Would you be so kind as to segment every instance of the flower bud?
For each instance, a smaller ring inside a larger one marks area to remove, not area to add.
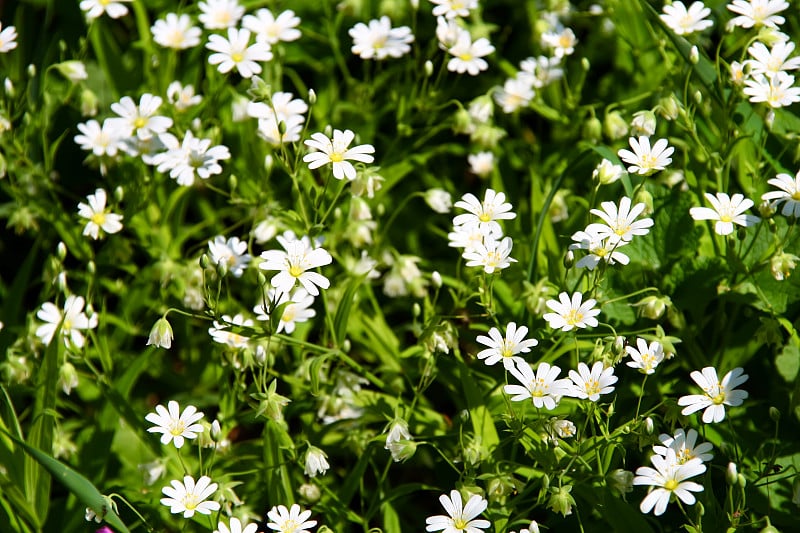
[[[165,315],[157,321],[152,328],[146,345],[153,345],[167,349],[171,347],[173,336],[173,330]]]
[[[66,257],[67,252],[67,248],[64,242],[63,241],[59,241],[57,245],[57,256],[60,261],[63,261]]]
[[[200,263],[201,268],[205,269],[209,267],[211,263],[210,259],[206,253],[202,254],[199,260],[199,265]]]
[[[583,125],[582,135],[585,140],[595,143],[601,139],[603,127],[599,119],[592,115]]]
[[[613,111],[606,114],[603,125],[604,134],[611,140],[618,140],[628,135],[628,124],[618,111]]]
[[[441,288],[443,283],[442,278],[439,272],[437,271],[433,271],[431,275],[431,282],[434,289],[438,289]]]
[[[53,65],[61,74],[73,83],[88,79],[88,76],[85,65],[80,61],[74,60],[69,60]]]
[[[607,482],[609,487],[615,492],[622,496],[633,491],[633,482],[634,476],[633,472],[622,469],[614,469],[607,477]]]
[[[92,117],[97,115],[98,111],[98,98],[94,92],[87,88],[84,88],[80,94],[80,107],[82,116],[87,117]]]
[[[776,115],[773,109],[770,109],[766,114],[764,121],[766,126],[768,130],[772,131]]]
[[[692,46],[692,47],[689,54],[689,61],[693,64],[697,64],[699,61],[699,51],[697,47],[698,46]]]
[[[603,159],[599,165],[593,170],[592,177],[598,181],[602,185],[607,185],[615,182],[621,178],[625,170],[621,165],[616,165],[607,159]]]
[[[314,105],[317,101],[317,97],[316,93],[313,88],[310,88],[308,92],[308,101],[309,105]]]
[[[10,78],[6,77],[4,81],[4,87],[6,94],[9,98],[13,98],[15,96],[15,92],[16,92],[13,84]]]
[[[654,134],[656,129],[656,115],[651,111],[645,110],[634,113],[631,125],[631,135],[636,136],[650,136]]]
[[[219,422],[216,418],[211,424],[209,433],[211,437],[214,441],[219,441],[222,434],[221,427]]]
[[[321,495],[321,491],[317,485],[313,484],[304,483],[298,488],[298,492],[301,498],[303,498],[307,503],[312,504],[316,503],[320,499]]]
[[[450,212],[452,207],[452,198],[449,192],[438,188],[433,188],[426,191],[424,195],[424,200],[429,207],[437,213],[446,214]]]
[[[681,110],[681,106],[676,97],[672,93],[668,96],[660,99],[657,108],[663,118],[670,121],[677,119]]]
[[[325,475],[330,466],[327,460],[327,456],[324,451],[314,446],[309,446],[305,459],[305,466],[304,473],[310,477],[315,477],[319,474]]]
[[[800,261],[800,257],[792,254],[788,254],[780,250],[770,259],[770,267],[773,278],[778,281],[782,281],[789,277],[796,265],[797,261]]]
[[[763,200],[758,204],[757,208],[761,217],[765,219],[772,217],[777,211],[773,203],[767,200]]]
[[[642,299],[633,306],[639,307],[639,315],[649,319],[656,320],[661,318],[668,307],[672,305],[671,299],[667,296],[654,296],[650,295]]]
[[[703,98],[703,96],[700,90],[696,90],[693,94],[693,98],[695,102],[699,105],[702,104]]]
[[[654,422],[652,418],[651,417],[647,417],[644,421],[645,431],[647,434],[652,435],[654,431]]]
[[[427,60],[424,64],[424,72],[426,77],[430,77],[433,73],[434,69],[433,63],[429,60]]]
[[[737,465],[730,461],[726,469],[725,476],[726,482],[731,485],[736,485],[738,480],[738,474]]]
[[[564,256],[563,262],[565,269],[569,269],[573,266],[575,262],[575,258],[574,253],[572,250],[568,249]]]
[[[67,361],[59,368],[59,378],[58,382],[61,386],[63,391],[66,395],[70,395],[72,389],[78,386],[79,381],[77,372],[75,368],[71,363]]]
[[[575,501],[570,493],[572,489],[572,485],[568,485],[558,488],[551,488],[552,494],[547,504],[548,508],[565,516],[572,514],[572,506],[575,505]]]
[[[781,415],[780,411],[776,408],[774,406],[770,406],[769,410],[769,414],[770,418],[773,422],[779,422]]]

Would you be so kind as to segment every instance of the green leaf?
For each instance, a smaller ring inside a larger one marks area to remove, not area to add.
[[[334,317],[334,339],[337,347],[339,347],[346,337],[347,329],[355,294],[364,281],[364,277],[359,277],[351,279],[340,301]]]
[[[792,383],[796,378],[800,369],[800,347],[791,344],[785,346],[780,354],[775,358],[775,364],[778,371],[785,381]]]
[[[129,533],[128,529],[116,513],[109,507],[105,498],[93,484],[85,477],[68,466],[38,449],[29,445],[4,430],[2,431],[20,446],[36,461],[51,474],[53,478],[59,481],[83,503],[101,517],[110,525],[123,533]]]
[[[499,437],[494,424],[494,419],[491,412],[486,405],[486,395],[482,393],[479,387],[473,378],[471,373],[463,361],[459,361],[459,368],[462,385],[467,402],[467,406],[475,435],[480,441],[480,445],[484,447],[490,452],[499,442]]]

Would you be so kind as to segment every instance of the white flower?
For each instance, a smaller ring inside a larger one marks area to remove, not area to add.
[[[247,346],[249,338],[240,334],[229,331],[230,325],[245,327],[252,327],[255,323],[250,319],[245,319],[243,315],[240,313],[232,317],[228,315],[222,315],[222,322],[214,321],[212,327],[207,330],[214,341],[221,344],[224,344],[232,348],[243,348]]]
[[[310,445],[306,455],[304,473],[310,477],[314,477],[320,474],[324,475],[330,466],[327,460],[327,455],[320,449]]]
[[[600,217],[606,224],[590,224],[587,228],[587,232],[597,232],[602,236],[606,236],[613,242],[623,241],[628,242],[632,240],[634,236],[639,236],[649,234],[649,228],[653,226],[653,220],[649,218],[635,220],[644,210],[646,206],[644,203],[638,203],[631,207],[631,198],[623,197],[620,201],[618,206],[611,201],[601,203],[602,210],[591,209],[590,212]]]
[[[524,361],[519,362],[508,370],[523,385],[504,385],[504,392],[512,396],[511,401],[524,401],[530,398],[536,408],[554,409],[562,397],[571,395],[572,389],[572,382],[567,379],[557,379],[561,369],[557,366],[552,366],[545,362],[540,363],[535,374],[529,364]]]
[[[478,0],[430,0],[435,6],[433,9],[432,14],[437,17],[442,16],[448,19],[453,19],[457,17],[468,17],[470,10],[478,8]]]
[[[490,152],[484,151],[473,154],[469,154],[467,159],[470,166],[470,171],[477,176],[484,178],[488,176],[492,171],[494,167],[494,155]]]
[[[730,76],[731,82],[735,85],[743,85],[745,81],[746,75],[744,71],[746,66],[746,62],[740,63],[736,61],[732,61],[730,64]]]
[[[578,260],[575,266],[578,268],[586,268],[593,270],[603,261],[610,265],[618,263],[625,265],[629,264],[629,257],[617,249],[628,244],[628,241],[616,240],[611,238],[608,232],[598,232],[596,228],[604,226],[597,224],[593,224],[588,227],[586,231],[579,231],[573,234],[571,238],[576,242],[569,246],[569,250],[576,250],[581,249],[589,252],[587,255]]]
[[[205,428],[197,422],[203,418],[203,413],[197,411],[196,407],[189,405],[181,412],[178,402],[169,400],[167,409],[162,405],[157,405],[154,413],[150,413],[144,418],[149,422],[156,425],[146,431],[153,433],[161,433],[161,444],[166,445],[172,442],[178,450],[184,445],[184,439],[195,439]]]
[[[105,156],[115,157],[121,147],[122,139],[127,135],[125,131],[121,131],[117,125],[113,123],[113,119],[105,120],[101,126],[96,120],[92,119],[85,123],[80,123],[76,126],[81,133],[74,137],[75,142],[80,145],[81,149],[92,152],[96,157]]]
[[[490,329],[487,336],[481,335],[476,338],[477,342],[489,347],[477,353],[478,359],[483,359],[486,365],[491,366],[498,362],[503,361],[505,368],[511,371],[515,362],[520,363],[525,361],[516,354],[530,352],[530,348],[538,345],[538,341],[534,339],[525,339],[528,329],[525,325],[517,328],[516,322],[510,322],[506,328],[505,339],[496,326]]]
[[[643,175],[648,175],[663,169],[673,161],[670,157],[674,151],[674,147],[669,147],[667,139],[658,139],[651,149],[649,137],[641,136],[637,139],[633,137],[629,137],[629,143],[633,151],[622,149],[618,150],[618,155],[624,162],[629,164],[628,172]]]
[[[368,24],[358,23],[347,32],[353,39],[353,45],[350,51],[364,59],[373,59],[382,60],[388,57],[398,58],[411,51],[409,44],[415,40],[408,25],[395,28],[391,28],[391,22],[388,16],[383,16],[379,19],[372,19]]]
[[[288,42],[296,40],[301,37],[301,32],[296,28],[301,21],[292,10],[288,10],[281,12],[276,19],[270,9],[260,9],[255,12],[255,15],[246,15],[242,21],[242,26],[255,34],[258,42],[265,42],[274,45],[281,41]]]
[[[497,103],[505,113],[512,113],[528,105],[535,95],[532,85],[532,80],[527,76],[507,79],[503,87],[494,92],[494,98]]]
[[[470,267],[475,266],[482,267],[487,274],[492,274],[497,270],[501,270],[508,267],[513,262],[518,261],[510,256],[513,244],[511,237],[505,237],[501,240],[497,240],[484,238],[483,243],[475,243],[473,250],[465,250],[461,255],[467,260],[466,266]]]
[[[132,0],[82,0],[80,3],[80,9],[86,12],[86,17],[91,20],[100,17],[103,13],[107,13],[110,17],[116,19],[128,14],[128,8],[123,4],[132,2]]]
[[[448,233],[449,247],[463,248],[465,252],[474,252],[478,250],[478,247],[483,245],[484,241],[496,241],[502,238],[502,231],[499,227],[487,226],[475,221],[468,222],[468,223],[454,226],[454,231]]]
[[[550,299],[545,303],[554,313],[546,313],[542,316],[548,323],[551,328],[560,329],[565,332],[577,328],[596,327],[599,321],[594,317],[599,314],[601,310],[593,308],[597,302],[595,299],[589,299],[582,303],[583,296],[581,292],[575,292],[571,297],[565,292],[559,293],[559,301]]]
[[[592,177],[598,180],[599,183],[605,185],[613,183],[620,179],[625,170],[622,166],[614,164],[609,160],[604,158],[598,166],[593,170]]]
[[[390,452],[394,462],[398,462],[407,458],[409,447],[408,441],[414,440],[409,432],[407,422],[400,418],[396,418],[391,422],[386,438],[385,445],[385,449]]]
[[[172,341],[174,336],[172,328],[166,317],[162,317],[152,326],[146,345],[153,345],[157,347],[162,347],[166,349],[171,348]]]
[[[748,53],[753,59],[744,61],[750,68],[749,72],[752,77],[761,74],[771,77],[783,71],[794,70],[800,68],[800,57],[788,58],[795,48],[795,44],[791,42],[777,42],[769,50],[766,45],[760,42],[756,42],[747,49]]]
[[[730,371],[719,382],[716,370],[712,367],[706,367],[699,371],[694,371],[690,374],[695,383],[703,389],[704,395],[689,395],[679,398],[678,405],[686,407],[680,413],[687,415],[704,409],[702,419],[704,423],[719,422],[725,419],[725,405],[732,406],[740,406],[748,396],[748,392],[736,389],[736,387],[746,382],[749,377],[740,366]]]
[[[762,200],[771,202],[771,208],[776,209],[781,202],[785,202],[781,211],[782,215],[787,216],[800,217],[800,170],[794,178],[788,174],[783,173],[779,174],[774,178],[767,182],[781,190],[768,192],[761,195]]]
[[[295,117],[302,117],[308,110],[308,106],[305,101],[299,98],[295,98],[292,92],[275,92],[270,97],[269,104],[262,102],[249,102],[247,105],[247,114],[253,118],[262,119],[275,119],[278,121],[287,121]]]
[[[650,374],[654,373],[655,369],[664,359],[664,351],[661,343],[654,341],[648,345],[647,341],[642,338],[637,338],[637,348],[630,346],[626,346],[626,351],[632,360],[627,362],[627,366],[634,368],[645,374]]]
[[[535,58],[531,57],[524,60],[520,63],[521,72],[518,73],[518,77],[528,79],[534,88],[542,88],[563,77],[563,70],[560,66],[561,62],[561,57],[554,57],[540,56]]]
[[[559,446],[558,439],[559,438],[563,439],[575,436],[577,429],[574,423],[566,419],[561,419],[554,417],[547,422],[545,427],[549,434],[549,441],[555,446]]]
[[[220,509],[220,503],[206,500],[218,489],[218,483],[211,483],[211,479],[207,476],[203,476],[196,481],[191,476],[185,475],[183,482],[173,479],[170,486],[162,488],[162,493],[167,497],[160,500],[163,505],[170,507],[170,512],[174,514],[183,513],[184,518],[190,518],[197,512],[201,514],[208,515]]]
[[[696,500],[692,492],[698,492],[703,491],[703,485],[685,480],[698,475],[706,471],[706,466],[698,459],[691,460],[684,464],[677,464],[674,450],[668,449],[666,457],[659,455],[652,455],[651,461],[655,469],[643,466],[638,468],[632,484],[637,485],[645,485],[654,487],[641,502],[640,509],[643,513],[648,513],[655,507],[654,514],[658,516],[663,514],[673,494],[688,505],[694,504]]]
[[[198,18],[207,30],[217,29],[222,29],[234,27],[245,13],[245,8],[239,5],[238,0],[208,0],[199,2],[199,7],[202,13]]]
[[[17,34],[15,26],[8,26],[4,29],[2,29],[2,23],[0,23],[0,45],[0,53],[5,53],[16,48],[18,43],[16,42]]]
[[[180,144],[175,137],[170,134],[160,136],[169,150],[155,156],[153,162],[159,172],[169,171],[170,177],[176,179],[179,185],[190,186],[194,183],[196,177],[207,179],[212,175],[220,174],[223,170],[218,161],[229,159],[231,155],[227,147],[223,145],[211,146],[211,140],[197,138],[189,130]]]
[[[574,53],[574,47],[578,41],[572,29],[568,28],[557,27],[552,31],[544,32],[541,37],[543,46],[553,49],[555,57],[560,58],[570,55]]]
[[[246,253],[247,249],[247,241],[242,241],[237,237],[232,237],[226,240],[224,236],[216,236],[213,241],[208,242],[210,258],[212,262],[217,265],[224,263],[230,273],[236,277],[241,277],[251,260],[251,256]]]
[[[271,521],[266,525],[271,529],[283,533],[309,533],[309,529],[314,527],[317,523],[315,520],[308,520],[312,514],[310,510],[301,511],[301,507],[297,504],[293,504],[289,510],[283,505],[274,506],[267,514],[267,518]]]
[[[594,402],[599,400],[600,395],[611,393],[615,390],[612,385],[619,380],[613,373],[613,367],[609,367],[605,368],[602,362],[596,361],[590,371],[589,366],[582,362],[578,364],[578,370],[569,370],[569,378],[574,383],[573,395],[582,399],[588,399]]]
[[[715,232],[720,235],[729,235],[733,233],[735,224],[747,227],[752,226],[761,221],[759,217],[743,213],[753,206],[754,202],[737,193],[730,197],[725,193],[717,192],[716,196],[706,192],[704,195],[713,208],[701,207],[694,207],[690,209],[690,215],[695,220],[716,220],[715,227]]]
[[[250,523],[243,527],[243,526],[239,519],[234,517],[230,519],[229,526],[226,526],[224,522],[220,521],[217,528],[213,533],[257,533],[259,527],[257,523]]]
[[[115,213],[106,212],[106,200],[107,198],[105,189],[97,188],[95,193],[87,196],[88,204],[82,202],[78,204],[78,215],[88,220],[83,231],[83,235],[87,235],[96,241],[100,236],[100,230],[110,234],[116,233],[122,230],[122,222],[123,216]]]
[[[155,22],[151,28],[153,36],[153,40],[162,47],[180,50],[194,47],[200,44],[201,29],[193,25],[189,16],[185,14],[178,15],[174,13],[168,13],[164,19],[160,19]]]
[[[188,85],[184,86],[178,81],[172,81],[168,87],[166,93],[167,99],[178,111],[183,111],[202,102],[202,95],[196,95],[193,85]]]
[[[285,250],[272,250],[263,252],[260,257],[264,260],[258,267],[263,270],[276,270],[280,271],[271,280],[271,284],[280,292],[289,292],[299,282],[311,295],[316,296],[320,293],[317,287],[327,289],[330,285],[329,279],[320,274],[309,270],[333,263],[331,255],[322,247],[313,248],[308,240],[294,240],[281,242]]]
[[[540,533],[540,529],[537,522],[534,520],[535,521],[531,521],[530,525],[526,528],[519,531],[519,533]]]
[[[209,56],[208,61],[210,65],[218,65],[218,72],[227,73],[235,67],[242,77],[249,78],[261,72],[263,68],[257,63],[270,61],[273,57],[269,44],[263,42],[259,42],[249,45],[251,34],[249,30],[245,29],[238,30],[234,28],[228,28],[228,39],[218,35],[210,35],[206,48],[215,52]]]
[[[348,148],[356,135],[350,130],[342,130],[334,129],[332,140],[322,133],[315,133],[311,135],[311,140],[305,140],[304,144],[314,150],[303,157],[303,161],[308,163],[309,169],[316,169],[331,162],[334,178],[341,180],[345,178],[351,181],[356,177],[355,167],[347,160],[353,160],[365,163],[372,163],[375,158],[371,155],[376,151],[372,145],[366,144]]]
[[[745,80],[744,94],[750,96],[749,101],[755,103],[764,102],[773,108],[786,107],[800,101],[800,88],[794,87],[795,77],[781,71],[771,77],[759,75]]]
[[[789,3],[784,0],[734,0],[726,7],[731,11],[740,15],[730,21],[731,26],[739,26],[743,28],[750,28],[754,26],[764,26],[772,28],[776,28],[785,22],[785,18],[776,14],[790,7]]]
[[[60,325],[60,334],[64,339],[65,345],[79,348],[83,347],[85,340],[81,331],[95,328],[98,323],[97,314],[92,314],[90,319],[83,311],[85,300],[80,296],[68,295],[65,301],[63,313],[52,302],[45,302],[37,312],[37,317],[45,323],[37,328],[35,334],[46,345],[50,344],[57,329]]]
[[[707,29],[713,25],[713,21],[705,19],[711,14],[711,10],[700,1],[694,1],[688,9],[681,1],[675,1],[670,4],[665,4],[663,8],[663,14],[659,15],[663,21],[672,31],[678,35],[687,35]]]
[[[436,36],[441,49],[446,51],[450,48],[455,45],[458,40],[460,34],[466,30],[460,27],[456,19],[454,18],[446,19],[445,17],[439,16],[437,20]]]
[[[286,304],[283,308],[280,320],[276,329],[276,333],[280,333],[285,330],[287,334],[293,333],[297,323],[305,322],[317,315],[316,311],[310,307],[314,304],[314,297],[308,294],[306,290],[302,288],[298,288],[290,295],[286,292],[278,292],[272,289],[268,290],[268,299],[271,305],[267,308],[264,303],[255,306],[253,310],[257,314],[256,319],[263,321],[269,320],[270,312],[279,306]]]
[[[656,117],[654,112],[649,110],[643,110],[634,113],[631,121],[630,130],[632,135],[641,136],[649,136],[654,134],[657,126]]]
[[[696,429],[689,429],[688,433],[682,429],[678,429],[673,436],[666,434],[660,434],[659,439],[662,445],[653,446],[653,451],[658,454],[665,457],[668,455],[668,449],[672,449],[675,454],[677,464],[684,464],[693,459],[698,459],[702,462],[710,461],[713,457],[713,454],[709,453],[713,448],[713,444],[705,442],[695,446],[698,435]]]
[[[505,202],[506,197],[503,192],[497,192],[492,189],[487,189],[482,203],[474,194],[470,193],[465,194],[462,198],[454,204],[455,206],[469,211],[469,213],[457,215],[453,220],[455,227],[472,223],[477,223],[482,230],[486,229],[492,232],[499,230],[502,234],[502,230],[497,220],[509,219],[513,219],[517,216],[512,211],[512,204]]]
[[[459,34],[456,42],[452,47],[448,49],[448,53],[453,56],[448,62],[447,67],[449,71],[456,72],[460,74],[466,72],[473,76],[477,75],[488,68],[488,63],[482,58],[494,52],[495,49],[486,38],[480,38],[473,42],[471,36],[468,31],[464,30]]]
[[[441,214],[445,214],[450,212],[452,208],[452,198],[449,192],[439,188],[433,188],[426,191],[424,197],[425,201],[430,208],[436,212]]]
[[[163,101],[161,97],[146,93],[141,96],[138,107],[129,96],[124,96],[120,101],[111,104],[111,109],[119,116],[106,119],[111,124],[128,135],[135,135],[140,139],[146,140],[152,137],[166,132],[173,123],[171,118],[155,114]]]
[[[480,496],[475,494],[471,495],[465,506],[458,490],[452,490],[449,497],[445,494],[440,495],[439,500],[448,515],[437,515],[426,518],[426,531],[430,532],[439,531],[446,533],[482,533],[482,530],[489,528],[491,524],[488,520],[476,519],[488,506],[488,501]]]

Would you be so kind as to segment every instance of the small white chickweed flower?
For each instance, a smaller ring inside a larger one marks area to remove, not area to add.
[[[155,425],[146,431],[153,433],[161,433],[161,443],[166,445],[172,442],[178,450],[183,446],[185,439],[195,439],[204,429],[202,425],[196,422],[202,419],[203,413],[197,411],[196,407],[189,405],[181,412],[178,402],[170,400],[166,409],[163,405],[157,405],[154,413],[150,413],[144,418]]]

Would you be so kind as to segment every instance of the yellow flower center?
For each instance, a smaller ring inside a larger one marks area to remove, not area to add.
[[[686,449],[682,449],[677,455],[677,459],[679,463],[680,464],[684,464],[690,460],[694,458],[690,450]]]
[[[281,319],[281,321],[286,322],[293,322],[297,314],[296,311],[295,305],[289,303],[284,309]]]
[[[468,62],[472,60],[473,59],[473,55],[469,52],[464,52],[457,57],[463,61]]]
[[[143,117],[137,117],[134,121],[134,127],[137,129],[144,127],[147,123],[147,119]]]
[[[185,496],[184,502],[184,507],[188,510],[192,510],[196,509],[199,504],[195,495],[193,494],[189,494]]]
[[[300,276],[305,271],[300,266],[296,265],[291,265],[288,271],[291,276],[296,278]]]
[[[112,0],[99,0],[99,3],[103,6],[107,6]]]
[[[65,318],[63,323],[62,326],[62,332],[66,333],[72,330],[72,324],[70,320]]]
[[[665,482],[664,487],[665,489],[669,491],[673,491],[677,488],[679,484],[677,480],[671,479],[670,479]]]
[[[342,153],[338,152],[333,152],[329,155],[329,159],[330,159],[332,163],[336,163],[341,162],[345,159]]]
[[[232,54],[231,53],[231,58],[234,63],[238,63],[242,61],[244,57],[242,53],[237,52]]]
[[[796,190],[791,196],[791,198],[792,200],[800,202],[800,190]]]
[[[572,43],[572,39],[567,35],[561,35],[558,40],[559,47],[562,48],[567,48],[571,47]]]
[[[181,420],[179,420],[175,423],[174,423],[170,429],[170,433],[174,436],[178,436],[182,435],[186,428],[185,427],[185,423]]]
[[[179,29],[173,29],[167,37],[167,41],[171,47],[178,47],[183,43],[184,39],[184,33]]]
[[[453,524],[454,528],[458,531],[463,531],[467,526],[467,521],[460,517],[456,519],[453,519]]]
[[[598,380],[587,380],[585,386],[585,391],[589,396],[600,393],[600,386]]]
[[[720,392],[720,393],[716,395],[711,398],[712,402],[716,405],[719,405],[723,404],[726,398],[724,392]]]
[[[480,221],[485,223],[491,221],[491,219],[492,219],[490,214],[483,212],[485,213],[480,214],[479,217],[478,217]]]
[[[106,219],[106,214],[101,212],[102,213],[93,213],[90,219],[93,223],[99,226],[101,226],[105,223]]]
[[[293,520],[289,519],[282,525],[280,529],[281,533],[294,533],[299,525]]]
[[[572,309],[574,310],[570,310],[564,318],[568,325],[569,324],[575,326],[579,323],[583,321],[584,315],[577,310]]]

